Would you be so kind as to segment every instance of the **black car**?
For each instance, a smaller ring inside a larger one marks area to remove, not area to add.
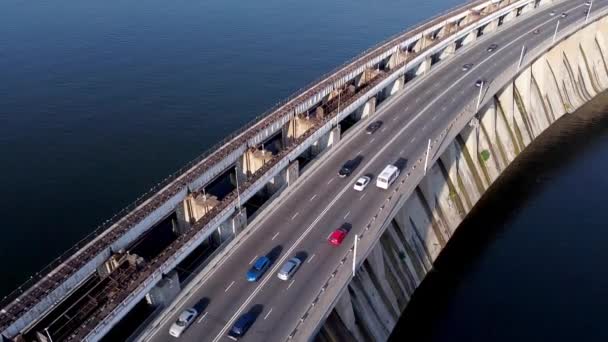
[[[366,128],[366,133],[368,134],[372,134],[379,129],[382,125],[382,121],[376,121],[372,123]]]
[[[482,79],[480,79],[476,81],[475,85],[476,87],[480,87],[486,82]]]
[[[253,323],[255,319],[255,314],[248,312],[239,317],[232,327],[228,335],[235,338],[244,336]]]
[[[339,171],[338,173],[339,177],[344,178],[348,176],[352,173],[352,169],[348,167],[349,166],[345,164]]]
[[[358,156],[344,163],[341,169],[339,170],[338,175],[340,178],[344,178],[351,175],[351,174],[359,165],[362,161],[363,160],[363,156],[359,155]]]
[[[488,52],[492,52],[495,51],[498,46],[497,44],[491,44],[487,49]]]
[[[470,70],[473,66],[473,64],[471,63],[466,63],[468,64],[464,64],[462,67],[462,71],[466,71]]]

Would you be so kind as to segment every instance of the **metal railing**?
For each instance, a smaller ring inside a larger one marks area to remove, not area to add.
[[[273,114],[284,114],[276,111],[297,97],[305,97],[320,86],[332,76],[337,76],[342,71],[346,71],[350,65],[358,61],[362,63],[369,59],[373,53],[378,51],[384,47],[394,45],[397,40],[408,34],[413,35],[419,32],[411,32],[417,28],[421,31],[430,26],[437,24],[436,20],[460,9],[465,10],[469,7],[487,2],[478,0],[469,2],[445,11],[421,23],[415,24],[368,49],[331,71],[326,73],[318,79],[299,89],[283,100],[277,103],[270,109],[250,121],[215,144],[200,155],[159,182],[132,203],[128,205],[107,220],[103,222],[91,232],[62,254],[28,279],[16,289],[4,297],[0,302],[0,307],[4,307],[29,290],[33,288],[35,284],[54,274],[64,273],[73,274],[75,267],[53,271],[63,264],[89,243],[104,233],[109,231],[110,227],[122,221],[129,221],[140,213],[134,211],[147,201],[167,196],[168,195],[159,191],[173,183],[174,187],[167,190],[169,198],[188,184],[187,178],[194,176],[186,172],[215,153],[221,154],[222,147],[234,141],[237,137]],[[99,248],[93,248],[89,245],[90,249],[80,252],[84,255],[88,252],[99,252]],[[186,178],[184,182],[174,182],[182,176]],[[40,291],[47,294],[51,291],[47,288]],[[117,236],[109,236],[110,240]]]

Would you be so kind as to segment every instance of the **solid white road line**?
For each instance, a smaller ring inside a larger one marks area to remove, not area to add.
[[[257,255],[253,257],[249,263],[250,266],[254,261],[255,261],[258,256]]]
[[[235,281],[232,281],[230,285],[225,289],[225,293],[226,292],[234,285]]]
[[[265,314],[264,320],[266,320],[269,316],[271,313],[273,309],[272,307],[266,315]]]
[[[271,240],[273,240],[278,236],[280,232],[277,232],[272,238]]]
[[[316,218],[295,242],[284,255],[278,263],[276,263],[271,272],[267,272],[266,277],[259,284],[256,288],[234,314],[217,336],[212,341],[217,342],[224,334],[246,307],[262,288],[270,279],[270,275],[276,272],[280,266],[284,263],[287,258],[299,244],[325,215],[329,210],[346,191],[350,188],[350,184],[342,189],[327,206]],[[368,162],[361,170],[356,177],[360,177],[367,168],[390,146],[418,119],[432,106],[441,98],[461,82],[467,75],[465,74],[453,83],[440,94],[431,101],[420,111],[389,140]],[[516,43],[522,36],[520,36],[498,50],[498,52]],[[472,71],[482,65],[491,58],[492,54],[471,69]],[[539,27],[549,22],[547,21],[537,27]]]

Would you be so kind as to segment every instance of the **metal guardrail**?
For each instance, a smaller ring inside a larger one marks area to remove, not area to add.
[[[361,240],[370,233],[375,233],[379,237],[383,232],[375,231],[369,232],[370,228],[381,228],[386,226],[386,219],[378,225],[374,225],[385,208],[393,202],[395,205],[402,200],[405,193],[400,195],[399,192],[402,186],[406,186],[405,182],[415,172],[417,167],[422,167],[425,154],[423,153],[419,158],[415,159],[415,163],[409,168],[407,173],[402,173],[402,178],[392,190],[392,194],[382,203],[374,215],[365,226],[365,228],[359,235],[359,240]],[[345,264],[350,265],[346,263],[353,252],[353,247],[350,247],[333,271],[328,277],[319,290],[286,339],[286,341],[292,340],[298,333],[301,325],[311,316],[311,312],[319,302],[332,281]],[[440,139],[446,138],[456,125],[466,115],[473,116],[476,112],[475,107],[475,99],[469,102],[438,136],[430,147],[434,155],[438,155],[444,151],[445,147],[442,149],[443,144]],[[567,31],[559,33],[559,38],[554,43],[544,44],[535,48],[530,52],[533,57],[531,60],[524,64],[521,70],[535,62],[541,55],[555,46],[560,42],[569,37],[576,32],[588,25],[584,22],[570,27]],[[359,256],[355,262],[355,269],[359,269],[369,254],[370,250],[366,254]],[[504,72],[500,74],[498,78],[503,78],[509,75],[517,63],[512,63]],[[595,14],[589,23],[603,16],[608,15],[608,8],[605,9]],[[332,309],[339,298],[339,296],[332,301]],[[479,108],[483,108],[486,99]],[[434,147],[438,147],[438,151],[433,151]]]
[[[221,148],[252,127],[261,122],[271,114],[281,107],[298,97],[304,97],[315,88],[303,92],[304,87],[294,93],[284,100],[278,103],[263,114],[258,116],[214,145],[202,154],[179,169],[154,186],[135,201],[121,210],[96,228],[93,232],[86,236],[49,264],[0,301],[0,306],[6,306],[34,286],[38,282],[46,277],[59,276],[64,276],[63,273],[69,273],[75,269],[78,263],[66,270],[60,269],[53,272],[57,267],[63,264],[86,245],[104,233],[113,225],[124,220],[128,224],[135,224],[133,219],[137,220],[137,214],[143,214],[133,211],[147,201],[170,198],[182,188],[188,186],[188,176],[181,182],[175,182],[180,176],[184,175],[202,161],[211,156]],[[421,28],[420,24],[411,26],[400,33],[394,35],[385,42],[380,43],[348,61],[341,66],[321,77],[321,83],[327,80],[329,76],[334,75],[345,70],[347,66],[357,61],[363,61],[372,53],[385,46],[395,44],[395,40],[402,38],[408,34],[412,34],[412,27],[424,30],[424,23]],[[455,7],[440,14],[425,22],[426,26],[437,25],[433,21],[459,9],[464,9],[473,5],[488,2],[486,1],[475,1]],[[86,252],[99,253],[99,249],[89,245],[89,248],[81,253],[87,256]],[[175,185],[173,189],[169,188],[166,194],[158,192],[169,185]],[[48,288],[40,291],[46,294],[50,292]],[[311,85],[319,85],[319,81],[313,81]],[[117,234],[108,237],[116,240]],[[47,287],[52,289],[52,284]],[[55,280],[55,285],[59,282]]]

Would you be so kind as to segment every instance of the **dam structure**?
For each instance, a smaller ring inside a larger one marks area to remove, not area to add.
[[[233,324],[246,313],[255,320],[242,341],[386,340],[412,295],[455,230],[488,187],[523,149],[548,126],[607,88],[608,0],[590,2],[549,0],[494,0],[468,2],[411,28],[370,49],[295,94],[240,129],[153,188],[5,298],[0,303],[0,341],[94,341],[103,340],[162,341],[170,339],[169,328],[183,310],[194,306],[199,312],[196,322],[181,337],[185,340],[223,341]],[[385,190],[375,187],[376,178],[388,163],[401,170],[394,183]],[[260,256],[267,256],[271,266],[254,282],[248,282],[244,274]],[[287,282],[275,276],[285,261],[296,256],[302,264]],[[340,246],[330,246],[326,237],[339,227],[347,234]],[[373,180],[364,191],[355,191],[352,183],[365,174]],[[347,162],[353,174],[341,179],[336,173]],[[366,132],[367,125],[378,120],[381,126],[374,132]]]

